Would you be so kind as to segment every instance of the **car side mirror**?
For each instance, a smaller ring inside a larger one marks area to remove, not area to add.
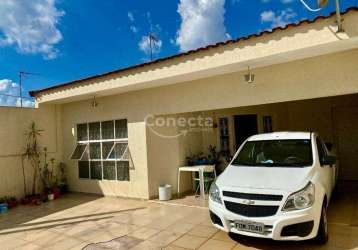
[[[336,164],[337,159],[335,158],[337,157],[330,155],[328,155],[324,157],[323,160],[322,164],[325,165],[331,165],[329,166]]]

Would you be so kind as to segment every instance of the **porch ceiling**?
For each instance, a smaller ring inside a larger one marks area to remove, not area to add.
[[[354,25],[358,22],[358,14],[357,9],[353,9],[344,15],[344,24],[345,32],[337,34],[336,30],[335,17],[331,16],[323,19],[319,19],[312,23],[305,22],[293,28],[281,30],[256,37],[215,47],[167,60],[160,61],[154,64],[148,64],[141,67],[135,67],[126,71],[115,73],[111,73],[76,81],[71,83],[33,93],[38,103],[65,103],[89,99],[95,95],[96,97],[113,95],[137,90],[150,88],[195,80],[230,73],[244,71],[249,66],[254,69],[303,59],[358,48],[358,26]]]

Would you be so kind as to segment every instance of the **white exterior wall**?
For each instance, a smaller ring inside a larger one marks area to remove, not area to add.
[[[290,129],[292,124],[298,128],[305,128],[299,117],[304,117],[305,107],[300,104],[291,104],[290,108],[280,103],[284,102],[347,94],[358,93],[358,50],[350,51],[323,56],[272,66],[255,70],[256,79],[254,84],[245,83],[243,75],[247,72],[239,72],[167,86],[97,98],[98,108],[91,108],[91,100],[63,104],[62,128],[65,142],[63,150],[66,163],[69,167],[70,176],[70,188],[74,191],[99,193],[109,195],[126,196],[146,199],[157,195],[158,185],[165,182],[173,185],[173,190],[176,189],[176,176],[177,168],[184,163],[190,146],[195,152],[205,151],[207,146],[206,142],[216,140],[207,135],[196,136],[189,138],[170,141],[158,138],[147,129],[144,123],[146,115],[150,114],[159,115],[165,115],[227,109],[242,107],[239,112],[243,113],[254,111],[262,115],[272,113],[274,117],[276,129]],[[128,118],[129,142],[134,168],[130,172],[131,181],[126,183],[122,182],[79,180],[76,162],[68,159],[75,145],[75,135],[71,132],[77,123],[117,119]],[[255,106],[271,103],[275,105]],[[324,129],[322,134],[328,134]],[[328,110],[321,113],[327,114]],[[318,111],[323,107],[317,107]]]

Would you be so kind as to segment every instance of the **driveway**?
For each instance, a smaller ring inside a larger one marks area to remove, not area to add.
[[[21,206],[4,215],[0,215],[0,249],[4,250],[13,249],[84,249],[88,250],[93,249],[99,250],[108,249],[225,249],[327,249],[358,249],[358,210],[357,204],[358,196],[354,189],[342,191],[332,203],[329,212],[329,221],[330,239],[328,244],[324,246],[316,246],[313,242],[295,243],[276,242],[237,236],[230,236],[211,227],[207,209],[203,208],[190,207],[127,199],[94,196],[81,194],[69,194],[55,201],[38,206]]]

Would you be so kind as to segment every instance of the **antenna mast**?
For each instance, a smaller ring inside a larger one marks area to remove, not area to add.
[[[23,107],[23,99],[22,92],[23,78],[29,75],[39,75],[34,73],[29,72],[19,71],[19,91],[20,103],[20,107]]]
[[[148,37],[149,38],[150,48],[150,56],[152,62],[153,60],[153,52],[155,44],[159,41],[155,34],[151,33],[150,33]]]

